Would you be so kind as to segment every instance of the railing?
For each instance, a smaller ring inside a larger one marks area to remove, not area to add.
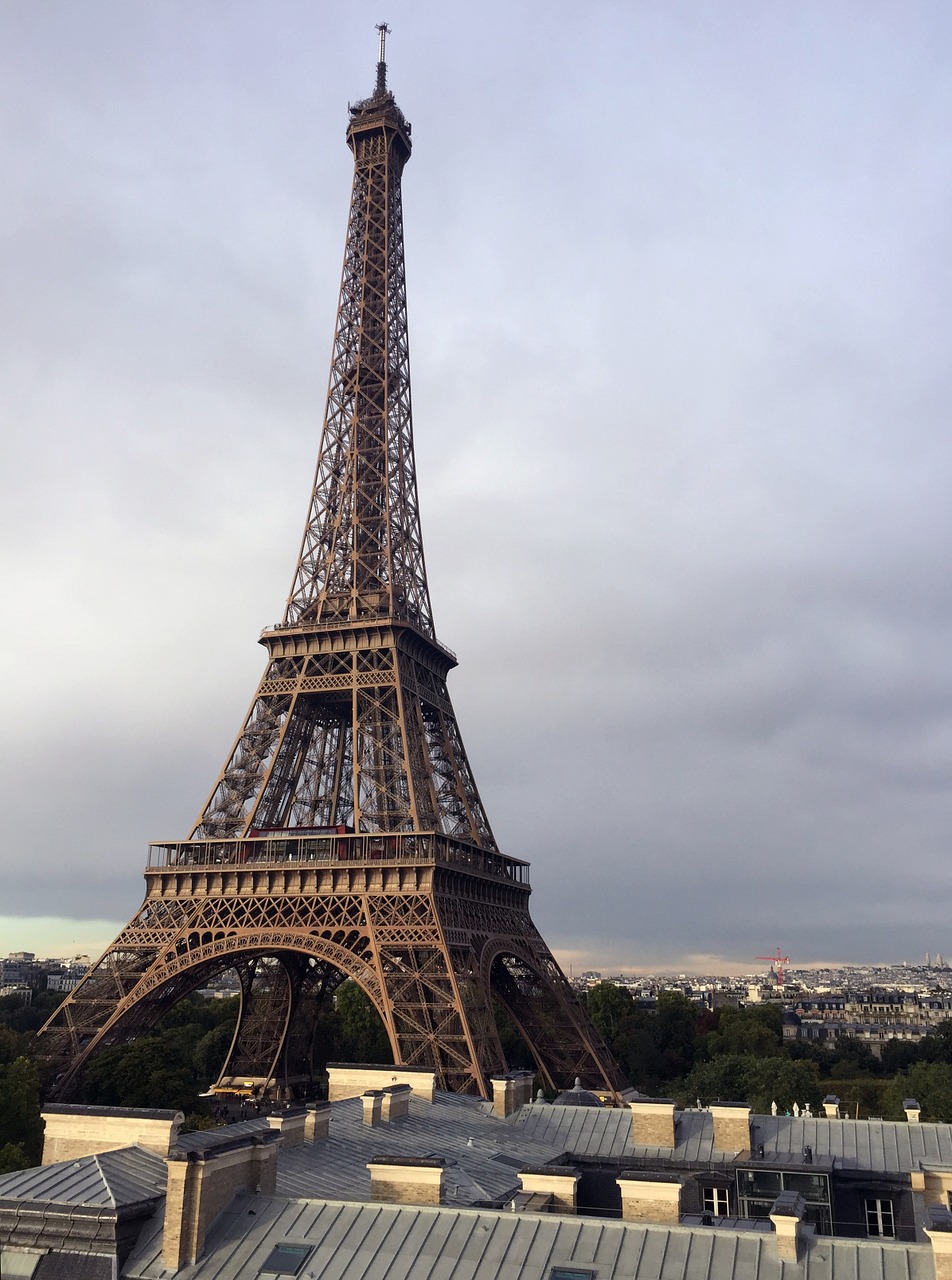
[[[194,867],[297,866],[363,864],[438,864],[504,879],[528,887],[529,864],[437,833],[339,833],[296,835],[294,828],[251,837],[154,843],[149,846],[148,870]]]
[[[279,621],[261,630],[260,635],[262,639],[270,634],[299,631],[333,630],[353,623],[378,626],[410,626],[434,646],[452,658],[454,664],[458,664],[458,656],[452,648],[435,637],[421,619],[408,613],[375,613],[369,612],[352,618],[346,615],[338,616],[329,614],[318,623],[308,620]]]

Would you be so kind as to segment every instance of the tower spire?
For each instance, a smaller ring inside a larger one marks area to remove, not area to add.
[[[391,31],[387,23],[380,23],[375,27],[379,34],[379,54],[376,71],[376,77],[375,96],[384,94],[386,90],[386,37]]]

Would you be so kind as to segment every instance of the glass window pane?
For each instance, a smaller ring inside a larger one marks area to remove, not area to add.
[[[821,1174],[810,1174],[784,1173],[783,1178],[785,1188],[794,1190],[803,1195],[806,1200],[823,1203],[829,1203],[828,1177]]]
[[[762,1196],[779,1194],[783,1188],[782,1181],[782,1175],[778,1172],[755,1170],[738,1170],[737,1174],[738,1184],[738,1189],[741,1194]]]
[[[895,1233],[892,1201],[872,1198],[865,1201],[867,1232],[870,1237],[893,1238]]]
[[[306,1245],[296,1245],[284,1243],[274,1245],[270,1254],[260,1269],[260,1274],[269,1274],[297,1276],[311,1253],[313,1247]]]

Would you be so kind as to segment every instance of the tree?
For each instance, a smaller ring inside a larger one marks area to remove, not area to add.
[[[597,1029],[607,1043],[611,1044],[616,1035],[623,1020],[634,1012],[636,1005],[631,993],[625,988],[609,981],[601,981],[584,994],[584,1003]]]
[[[7,1166],[3,1171],[28,1167],[40,1163],[43,1133],[39,1107],[39,1075],[36,1065],[25,1057],[19,1057],[0,1068],[0,1167]]]
[[[850,1036],[839,1037],[827,1052],[825,1065],[827,1073],[840,1079],[881,1075],[884,1071],[881,1063],[866,1045]]]
[[[742,1009],[730,1007],[721,1009],[717,1028],[709,1033],[705,1040],[705,1046],[711,1057],[722,1054],[766,1056],[777,1056],[783,1052],[782,1017],[778,1008],[770,1005],[754,1005]]]
[[[719,1054],[707,1062],[699,1063],[676,1088],[676,1096],[681,1106],[693,1106],[699,1098],[703,1106],[718,1100],[747,1102],[755,1113],[767,1114],[775,1101],[780,1111],[791,1110],[795,1101],[801,1106],[809,1103],[814,1110],[819,1107],[823,1093],[816,1064],[808,1061],[798,1061],[779,1056],[758,1057],[753,1055]]]
[[[706,1062],[698,1063],[681,1082],[675,1082],[674,1095],[680,1107],[694,1107],[699,1100],[702,1106],[718,1100],[746,1101],[747,1083],[747,1069],[751,1060],[743,1056],[722,1054]]]
[[[679,991],[660,992],[655,1010],[641,1008],[633,1002],[632,1012],[622,1019],[609,1045],[626,1076],[642,1091],[656,1094],[671,1087],[671,1082],[689,1073],[703,1047],[697,1033],[698,1010],[694,1002]]]
[[[339,1052],[347,1061],[374,1063],[392,1063],[393,1057],[387,1032],[372,1002],[357,983],[347,979],[338,989],[335,998],[335,1005],[340,1039]]]
[[[772,1103],[776,1101],[779,1111],[791,1111],[795,1102],[802,1108],[808,1103],[815,1114],[819,1111],[824,1091],[820,1086],[818,1070],[815,1063],[807,1061],[796,1061],[782,1057],[773,1057],[751,1059],[746,1075],[746,1091],[744,1098],[758,1114],[766,1114],[770,1111]]]
[[[905,1072],[900,1072],[887,1084],[883,1097],[885,1114],[898,1120],[903,1114],[903,1100],[914,1097],[920,1104],[923,1119],[935,1122],[952,1122],[952,1064],[941,1062],[915,1063]]]
[[[535,1073],[536,1065],[533,1056],[508,1012],[499,1001],[493,999],[493,1012],[503,1051],[504,1060],[508,1068],[516,1070],[531,1070]]]
[[[130,1042],[105,1049],[93,1058],[86,1069],[83,1082],[83,1100],[98,1105],[164,1107],[178,1109],[188,1114],[200,1110],[199,1094],[218,1076],[230,1043],[238,1008],[238,999],[210,1001],[194,998],[181,1001],[163,1017],[153,1030]]]
[[[656,1026],[657,1066],[662,1080],[672,1080],[682,1076],[693,1068],[698,1053],[699,1045],[697,1033],[698,1006],[691,999],[679,991],[664,991],[658,994],[656,1009]]]

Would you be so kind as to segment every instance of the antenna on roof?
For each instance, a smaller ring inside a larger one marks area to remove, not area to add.
[[[379,33],[379,57],[377,67],[376,93],[382,93],[386,91],[386,36],[392,31],[386,23],[376,24],[376,29]]]

